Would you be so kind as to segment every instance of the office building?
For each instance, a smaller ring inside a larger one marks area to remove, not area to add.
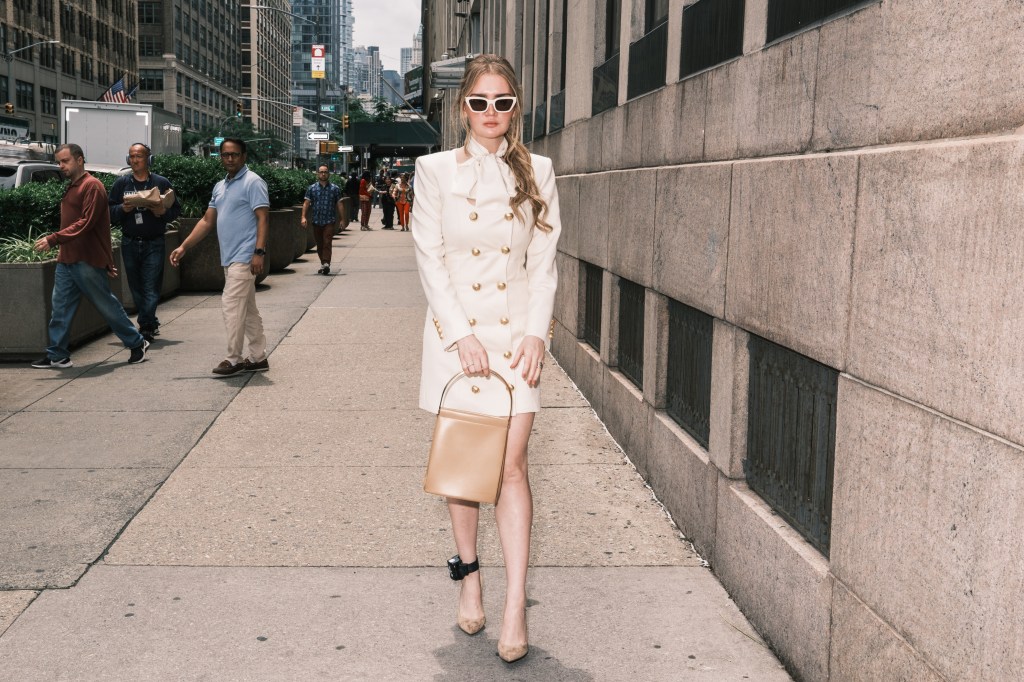
[[[292,19],[288,0],[242,0],[241,17],[242,74],[241,91],[245,115],[250,119],[255,131],[271,131],[280,140],[290,145],[292,138],[292,108],[290,95]],[[282,11],[267,9],[250,9],[257,4],[275,8]]]

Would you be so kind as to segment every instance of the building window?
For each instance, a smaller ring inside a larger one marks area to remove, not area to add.
[[[681,52],[681,77],[688,76],[738,56],[742,54],[745,0],[700,0],[684,9]]]
[[[707,450],[709,442],[713,320],[710,315],[670,299],[666,391],[666,412]]]
[[[16,93],[16,106],[20,111],[27,112],[35,112],[34,84],[16,80],[15,95]]]
[[[56,62],[57,46],[53,44],[40,45],[40,65],[47,68],[54,69],[56,68]]]
[[[69,49],[62,48],[61,52],[62,72],[67,75],[73,76],[76,74],[75,61],[75,53]]]
[[[93,61],[91,57],[87,57],[83,55],[81,58],[81,77],[83,81],[91,82],[94,80]]]
[[[139,48],[140,56],[147,57],[157,57],[161,55],[162,46],[161,43],[162,41],[161,36],[151,35],[143,35],[139,37]]]
[[[44,87],[40,87],[40,100],[42,113],[47,115],[56,116],[57,114],[57,92],[56,90]]]
[[[768,5],[767,34],[767,41],[771,42],[783,36],[800,30],[854,6],[868,4],[865,0],[769,0]]]
[[[605,0],[606,21],[605,26],[605,61],[594,68],[593,75],[592,100],[592,116],[618,105],[619,46],[619,36],[621,24],[621,0]]]
[[[629,46],[627,98],[631,99],[652,91],[665,85],[667,61],[668,25],[668,0],[645,0],[645,35]]]
[[[6,76],[0,76],[0,101],[6,103],[11,101],[9,92],[8,87],[8,80]]]
[[[775,511],[825,555],[829,555],[835,441],[838,371],[757,336],[751,336],[748,346],[750,358],[748,408],[747,457],[744,463],[747,482]]]
[[[603,286],[603,270],[598,266],[580,261],[582,281],[579,291],[582,297],[580,307],[583,311],[581,338],[596,351],[600,351]]]
[[[139,88],[143,91],[163,91],[163,71],[160,69],[139,69]]]
[[[139,24],[157,24],[161,22],[160,11],[160,4],[156,2],[139,2],[138,9]]]
[[[625,279],[619,279],[618,369],[640,389],[643,385],[645,288],[640,285]]]

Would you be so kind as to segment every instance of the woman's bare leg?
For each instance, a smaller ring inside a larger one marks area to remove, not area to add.
[[[471,563],[477,559],[477,542],[479,511],[479,503],[448,499],[448,507],[452,523],[453,533],[458,554],[464,563]],[[461,582],[461,587],[458,613],[461,619],[474,620],[484,618],[480,573],[478,570],[465,577]]]
[[[535,413],[519,413],[511,419],[501,493],[496,508],[496,520],[506,568],[506,597],[499,646],[516,646],[527,643],[526,617],[526,577],[529,558],[533,511],[532,496],[528,476],[527,450]]]

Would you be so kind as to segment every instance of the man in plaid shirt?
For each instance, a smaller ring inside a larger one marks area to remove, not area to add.
[[[310,208],[312,207],[312,221],[317,250],[322,266],[317,272],[322,275],[329,275],[332,252],[332,243],[335,225],[343,211],[342,190],[335,184],[330,182],[328,165],[324,164],[318,167],[317,174],[318,181],[310,186],[306,192],[302,209],[301,225],[304,229],[308,224]]]

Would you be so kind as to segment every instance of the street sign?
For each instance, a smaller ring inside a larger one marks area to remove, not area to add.
[[[340,145],[339,148],[339,152],[353,152],[354,150],[354,146],[352,145]]]
[[[336,111],[336,105],[320,105],[320,111],[323,112],[332,113]]]
[[[311,75],[313,79],[325,79],[325,46],[322,44],[315,44],[311,46]]]
[[[310,141],[324,141],[329,140],[330,136],[329,132],[311,132],[313,131],[307,133],[306,138]]]
[[[301,127],[303,123],[303,112],[301,107],[295,106],[297,107],[293,107],[293,127]]]
[[[215,137],[213,141],[214,145],[215,146],[219,148],[220,146],[223,142],[225,138],[223,137]]]

